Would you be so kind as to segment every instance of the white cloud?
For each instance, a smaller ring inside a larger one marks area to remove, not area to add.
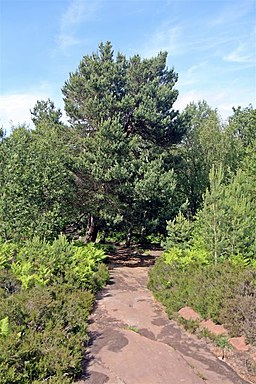
[[[255,4],[255,0],[244,0],[242,1],[229,1],[226,6],[222,7],[218,15],[212,19],[209,23],[209,25],[214,27],[216,26],[218,27],[223,25],[226,26],[227,24],[234,23],[241,19],[246,15],[251,12],[254,11]]]
[[[62,15],[60,22],[60,30],[57,39],[58,47],[64,51],[68,48],[75,45],[79,44],[83,41],[77,37],[76,34],[77,29],[80,24],[86,21],[93,20],[101,4],[101,0],[95,0],[90,2],[83,0],[71,0],[68,7]]]
[[[177,100],[174,105],[174,109],[175,108],[181,111],[190,103],[194,101],[195,102],[202,100],[202,96],[199,92],[195,90],[190,90],[192,91],[186,92],[179,91],[179,95]]]
[[[215,55],[216,50],[221,50],[229,44],[233,43],[237,40],[237,36],[228,36],[221,34],[209,34],[207,28],[204,34],[202,34],[201,30],[195,28],[191,30],[188,25],[182,22],[177,22],[174,20],[169,20],[168,22],[164,22],[147,37],[147,42],[139,51],[143,57],[151,57],[156,55],[160,51],[166,51],[170,54],[170,59],[183,55],[194,57],[194,55],[202,55],[200,54],[211,56]]]
[[[45,95],[41,93],[37,94],[38,93],[13,93],[15,94],[0,95],[0,126],[3,126],[4,129],[8,131],[10,130],[11,126],[16,126],[16,125],[25,123],[27,124],[31,124],[31,118],[30,109],[32,109],[36,103],[36,101],[41,99],[45,99]]]
[[[240,106],[244,108],[251,104],[254,100],[252,92],[248,89],[240,89],[239,95],[232,87],[229,89],[220,89],[218,93],[214,88],[207,90],[196,90],[194,89],[188,92],[182,89],[183,88],[179,89],[179,96],[177,100],[174,105],[174,107],[181,111],[191,102],[197,102],[200,100],[206,100],[210,107],[217,109],[222,119],[225,120],[233,114],[232,108]]]
[[[183,45],[181,44],[182,26],[180,25],[170,26],[170,22],[164,23],[156,30],[153,33],[147,40],[146,45],[139,51],[143,57],[150,57],[154,56],[161,51],[168,51],[172,55],[180,53],[183,49]]]
[[[53,87],[49,82],[43,82],[38,85],[37,90],[31,90],[23,93],[19,92],[10,94],[6,94],[0,95],[0,127],[3,127],[9,133],[12,127],[21,124],[25,124],[30,126],[34,126],[31,120],[31,115],[30,110],[32,110],[38,100],[46,100],[49,98],[54,101],[56,107],[63,109],[63,101],[60,93],[56,92]],[[63,119],[66,123],[67,118],[63,112]]]
[[[200,80],[202,76],[205,72],[205,67],[206,67],[208,63],[207,61],[202,61],[204,62],[201,62],[192,66],[185,71],[179,73],[179,77],[178,86],[187,86],[195,84],[200,82],[202,80]]]
[[[235,49],[223,58],[226,61],[240,63],[247,63],[247,64],[251,63],[255,63],[256,59],[255,51],[256,51],[255,41],[252,45],[247,43],[240,43],[236,49]],[[254,49],[251,49],[253,45]]]
[[[85,16],[86,4],[86,2],[82,0],[74,0],[72,1],[71,1],[68,7],[64,13],[63,13],[61,21],[61,27],[64,29],[74,25],[78,24],[82,21]]]
[[[61,33],[60,35],[59,33],[58,40],[59,48],[62,48],[60,49],[65,50],[70,47],[76,45],[80,44],[81,40],[78,39],[74,36],[70,34],[70,35],[66,33]]]

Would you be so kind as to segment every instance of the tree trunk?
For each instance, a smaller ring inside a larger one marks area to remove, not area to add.
[[[129,227],[127,231],[126,240],[125,247],[128,247],[126,248],[130,247],[131,241],[132,231],[130,227]]]
[[[97,238],[98,230],[98,229],[95,224],[95,220],[93,216],[91,215],[89,215],[87,224],[87,228],[86,232],[85,241],[86,243],[91,242],[95,242]]]

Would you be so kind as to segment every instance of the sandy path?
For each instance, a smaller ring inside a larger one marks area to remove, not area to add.
[[[154,299],[150,291],[146,288],[147,282],[148,267],[132,267],[133,263],[129,258],[130,266],[116,266],[111,271],[111,282],[99,295],[95,309],[91,317],[90,331],[91,341],[86,363],[86,378],[79,383],[98,384],[177,384],[181,383],[188,384],[198,384],[202,383],[215,384],[243,384],[247,382],[242,379],[227,365],[212,354],[203,340],[199,340],[195,337],[184,332],[174,321],[170,321],[160,305]],[[146,263],[152,259],[147,257]]]

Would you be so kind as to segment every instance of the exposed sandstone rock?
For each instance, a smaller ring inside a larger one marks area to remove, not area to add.
[[[201,320],[200,315],[196,312],[190,307],[186,306],[186,307],[181,308],[178,312],[180,316],[186,320],[192,320],[199,321]]]
[[[245,352],[249,350],[249,346],[246,344],[244,336],[240,336],[242,337],[234,337],[229,340],[229,342],[236,350],[241,352]]]
[[[210,332],[218,336],[219,335],[227,335],[228,333],[228,331],[221,325],[217,325],[211,320],[206,320],[208,321],[203,321],[200,323],[200,327],[207,329]]]

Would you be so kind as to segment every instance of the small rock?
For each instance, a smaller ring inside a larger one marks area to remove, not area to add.
[[[216,335],[219,335],[228,334],[228,331],[221,325],[216,325],[212,320],[208,320],[206,321],[202,321],[200,324],[201,327],[206,329],[210,332]]]
[[[229,340],[229,342],[233,347],[234,348],[238,351],[245,352],[249,350],[249,346],[246,344],[244,336],[240,336],[242,337],[234,337]]]
[[[192,308],[187,306],[182,308],[178,311],[179,315],[186,320],[196,320],[200,321],[201,319],[199,314],[195,312]]]

